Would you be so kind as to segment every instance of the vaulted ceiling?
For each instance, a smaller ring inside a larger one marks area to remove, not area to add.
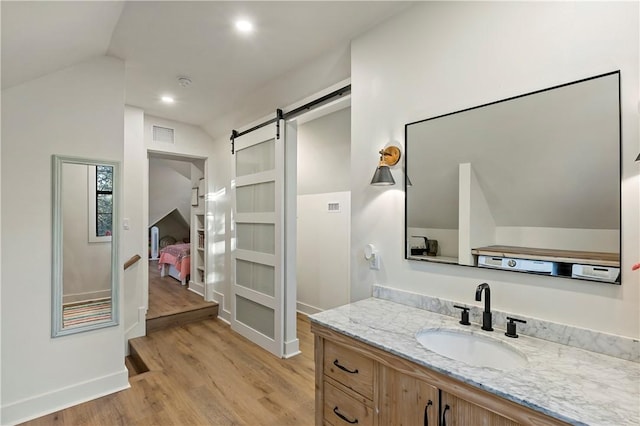
[[[36,1],[2,1],[2,89],[10,87],[98,56],[108,55],[123,59],[126,65],[126,103],[144,109],[145,113],[201,126],[214,136],[230,130],[231,126],[240,126],[348,77],[350,72],[349,51],[350,41],[367,30],[410,6],[410,2],[387,1],[279,2],[193,1],[74,1],[64,2]],[[251,34],[239,34],[234,27],[234,21],[240,18],[251,20],[256,28]],[[177,85],[180,76],[190,77],[192,84],[185,88]],[[165,93],[175,98],[175,104],[165,105],[159,100]]]

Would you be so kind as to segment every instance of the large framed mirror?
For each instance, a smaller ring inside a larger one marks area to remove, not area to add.
[[[52,160],[53,180],[53,197],[52,210],[53,226],[52,269],[52,337],[56,337],[118,325],[118,230],[119,162],[59,156],[54,155]]]
[[[557,277],[620,284],[621,220],[621,158],[620,72],[617,71],[407,124],[405,128],[406,151],[405,166],[410,185],[406,184],[405,259],[539,274]]]

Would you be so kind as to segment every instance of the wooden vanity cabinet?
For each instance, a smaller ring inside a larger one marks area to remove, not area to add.
[[[315,357],[316,377],[315,386],[316,426],[326,425],[337,426],[360,425],[371,426],[464,426],[567,425],[565,423],[442,374],[319,325],[312,323],[311,329],[315,336]]]

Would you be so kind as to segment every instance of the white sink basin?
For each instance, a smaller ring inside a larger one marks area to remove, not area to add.
[[[508,370],[524,366],[527,362],[527,357],[506,343],[483,335],[456,330],[434,329],[423,329],[416,334],[417,341],[427,349],[446,357],[479,367],[489,367],[501,370]]]

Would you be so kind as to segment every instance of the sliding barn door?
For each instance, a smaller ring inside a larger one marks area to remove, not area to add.
[[[232,263],[234,270],[232,286],[232,329],[279,357],[283,357],[284,335],[285,296],[284,275],[284,134],[278,136],[276,124],[271,124],[235,139],[235,153],[234,162],[235,170],[233,226],[235,235],[235,246]]]

